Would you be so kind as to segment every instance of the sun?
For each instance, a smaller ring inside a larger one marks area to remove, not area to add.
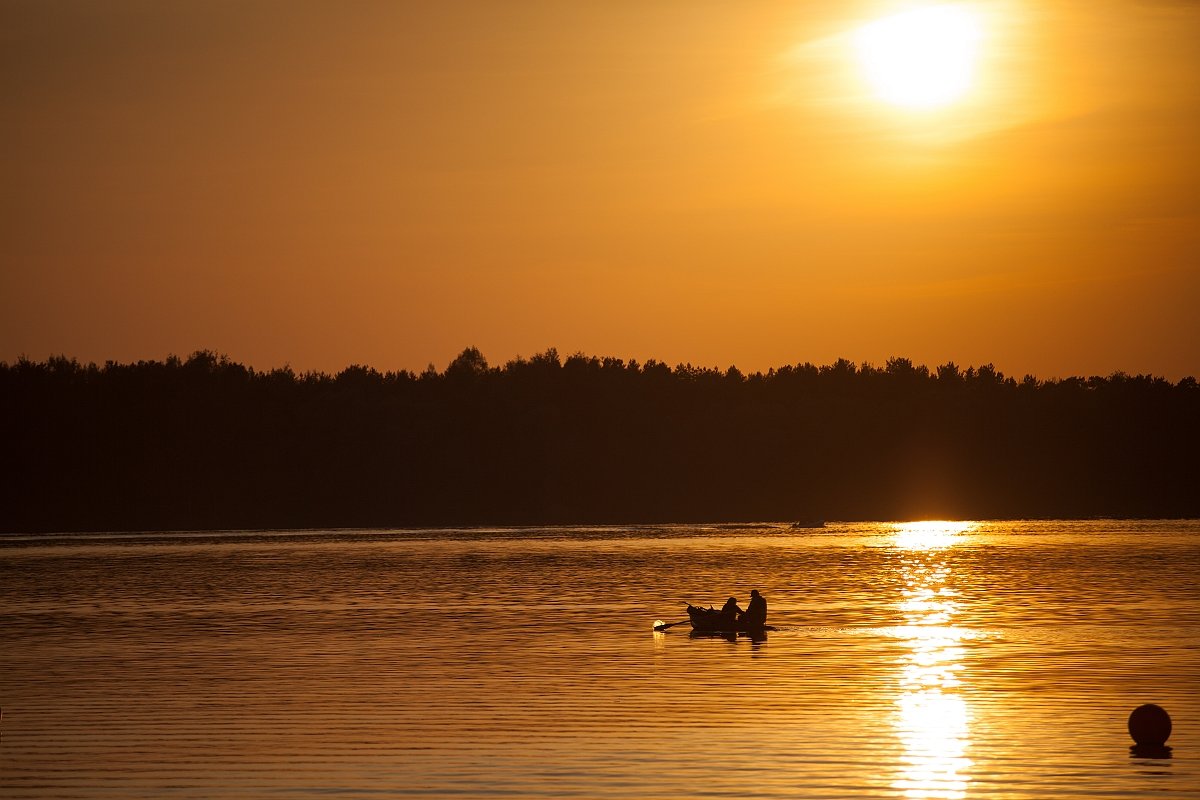
[[[978,15],[967,7],[956,5],[935,5],[913,9],[873,21],[858,29],[854,36],[855,54],[867,80],[879,98],[895,105],[918,109],[936,108],[950,103],[962,97],[972,86],[982,30]]]

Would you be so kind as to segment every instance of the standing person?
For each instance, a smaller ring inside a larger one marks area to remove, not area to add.
[[[767,603],[764,597],[759,593],[757,589],[751,590],[751,599],[747,609],[741,618],[742,623],[750,628],[759,628],[764,626],[767,618]]]

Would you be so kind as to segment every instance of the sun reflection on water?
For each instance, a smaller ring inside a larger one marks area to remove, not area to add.
[[[905,550],[923,550],[945,548],[953,545],[960,536],[975,527],[976,523],[965,521],[915,521],[917,522],[897,523],[894,526],[896,533],[896,545]]]
[[[964,630],[952,626],[957,607],[951,569],[944,552],[974,526],[969,522],[939,522],[898,523],[895,544],[903,553],[900,597],[895,606],[904,616],[904,625],[898,629],[907,650],[900,658],[895,726],[904,750],[900,760],[902,765],[892,787],[914,800],[926,798],[953,800],[966,797],[971,761],[968,757],[970,709],[960,693]]]

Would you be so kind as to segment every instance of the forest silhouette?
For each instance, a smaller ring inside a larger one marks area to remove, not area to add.
[[[382,373],[358,364],[333,375],[284,369],[257,371],[210,352],[127,364],[84,365],[66,358],[0,364],[4,432],[3,531],[44,531],[487,525],[831,519],[1157,517],[1200,516],[1200,388],[1191,376],[1176,383],[1145,375],[1015,381],[988,365],[964,369],[950,363],[932,370],[897,357],[880,367],[840,360],[828,366],[802,364],[756,373],[577,355],[562,359],[554,349],[493,368],[476,348],[467,348],[443,371]]]

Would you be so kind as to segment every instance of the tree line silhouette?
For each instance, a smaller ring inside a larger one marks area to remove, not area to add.
[[[880,367],[841,360],[825,367],[804,363],[756,373],[578,355],[562,359],[554,349],[493,368],[476,348],[467,348],[442,372],[385,372],[355,364],[334,375],[280,369],[257,371],[210,352],[135,363],[84,364],[65,358],[0,364],[4,435],[3,531],[29,531],[473,525],[835,519],[1118,517],[1200,516],[1200,386],[1190,377],[1175,383],[1146,375],[1015,381],[988,365],[963,369],[950,362],[933,370],[896,357]]]

